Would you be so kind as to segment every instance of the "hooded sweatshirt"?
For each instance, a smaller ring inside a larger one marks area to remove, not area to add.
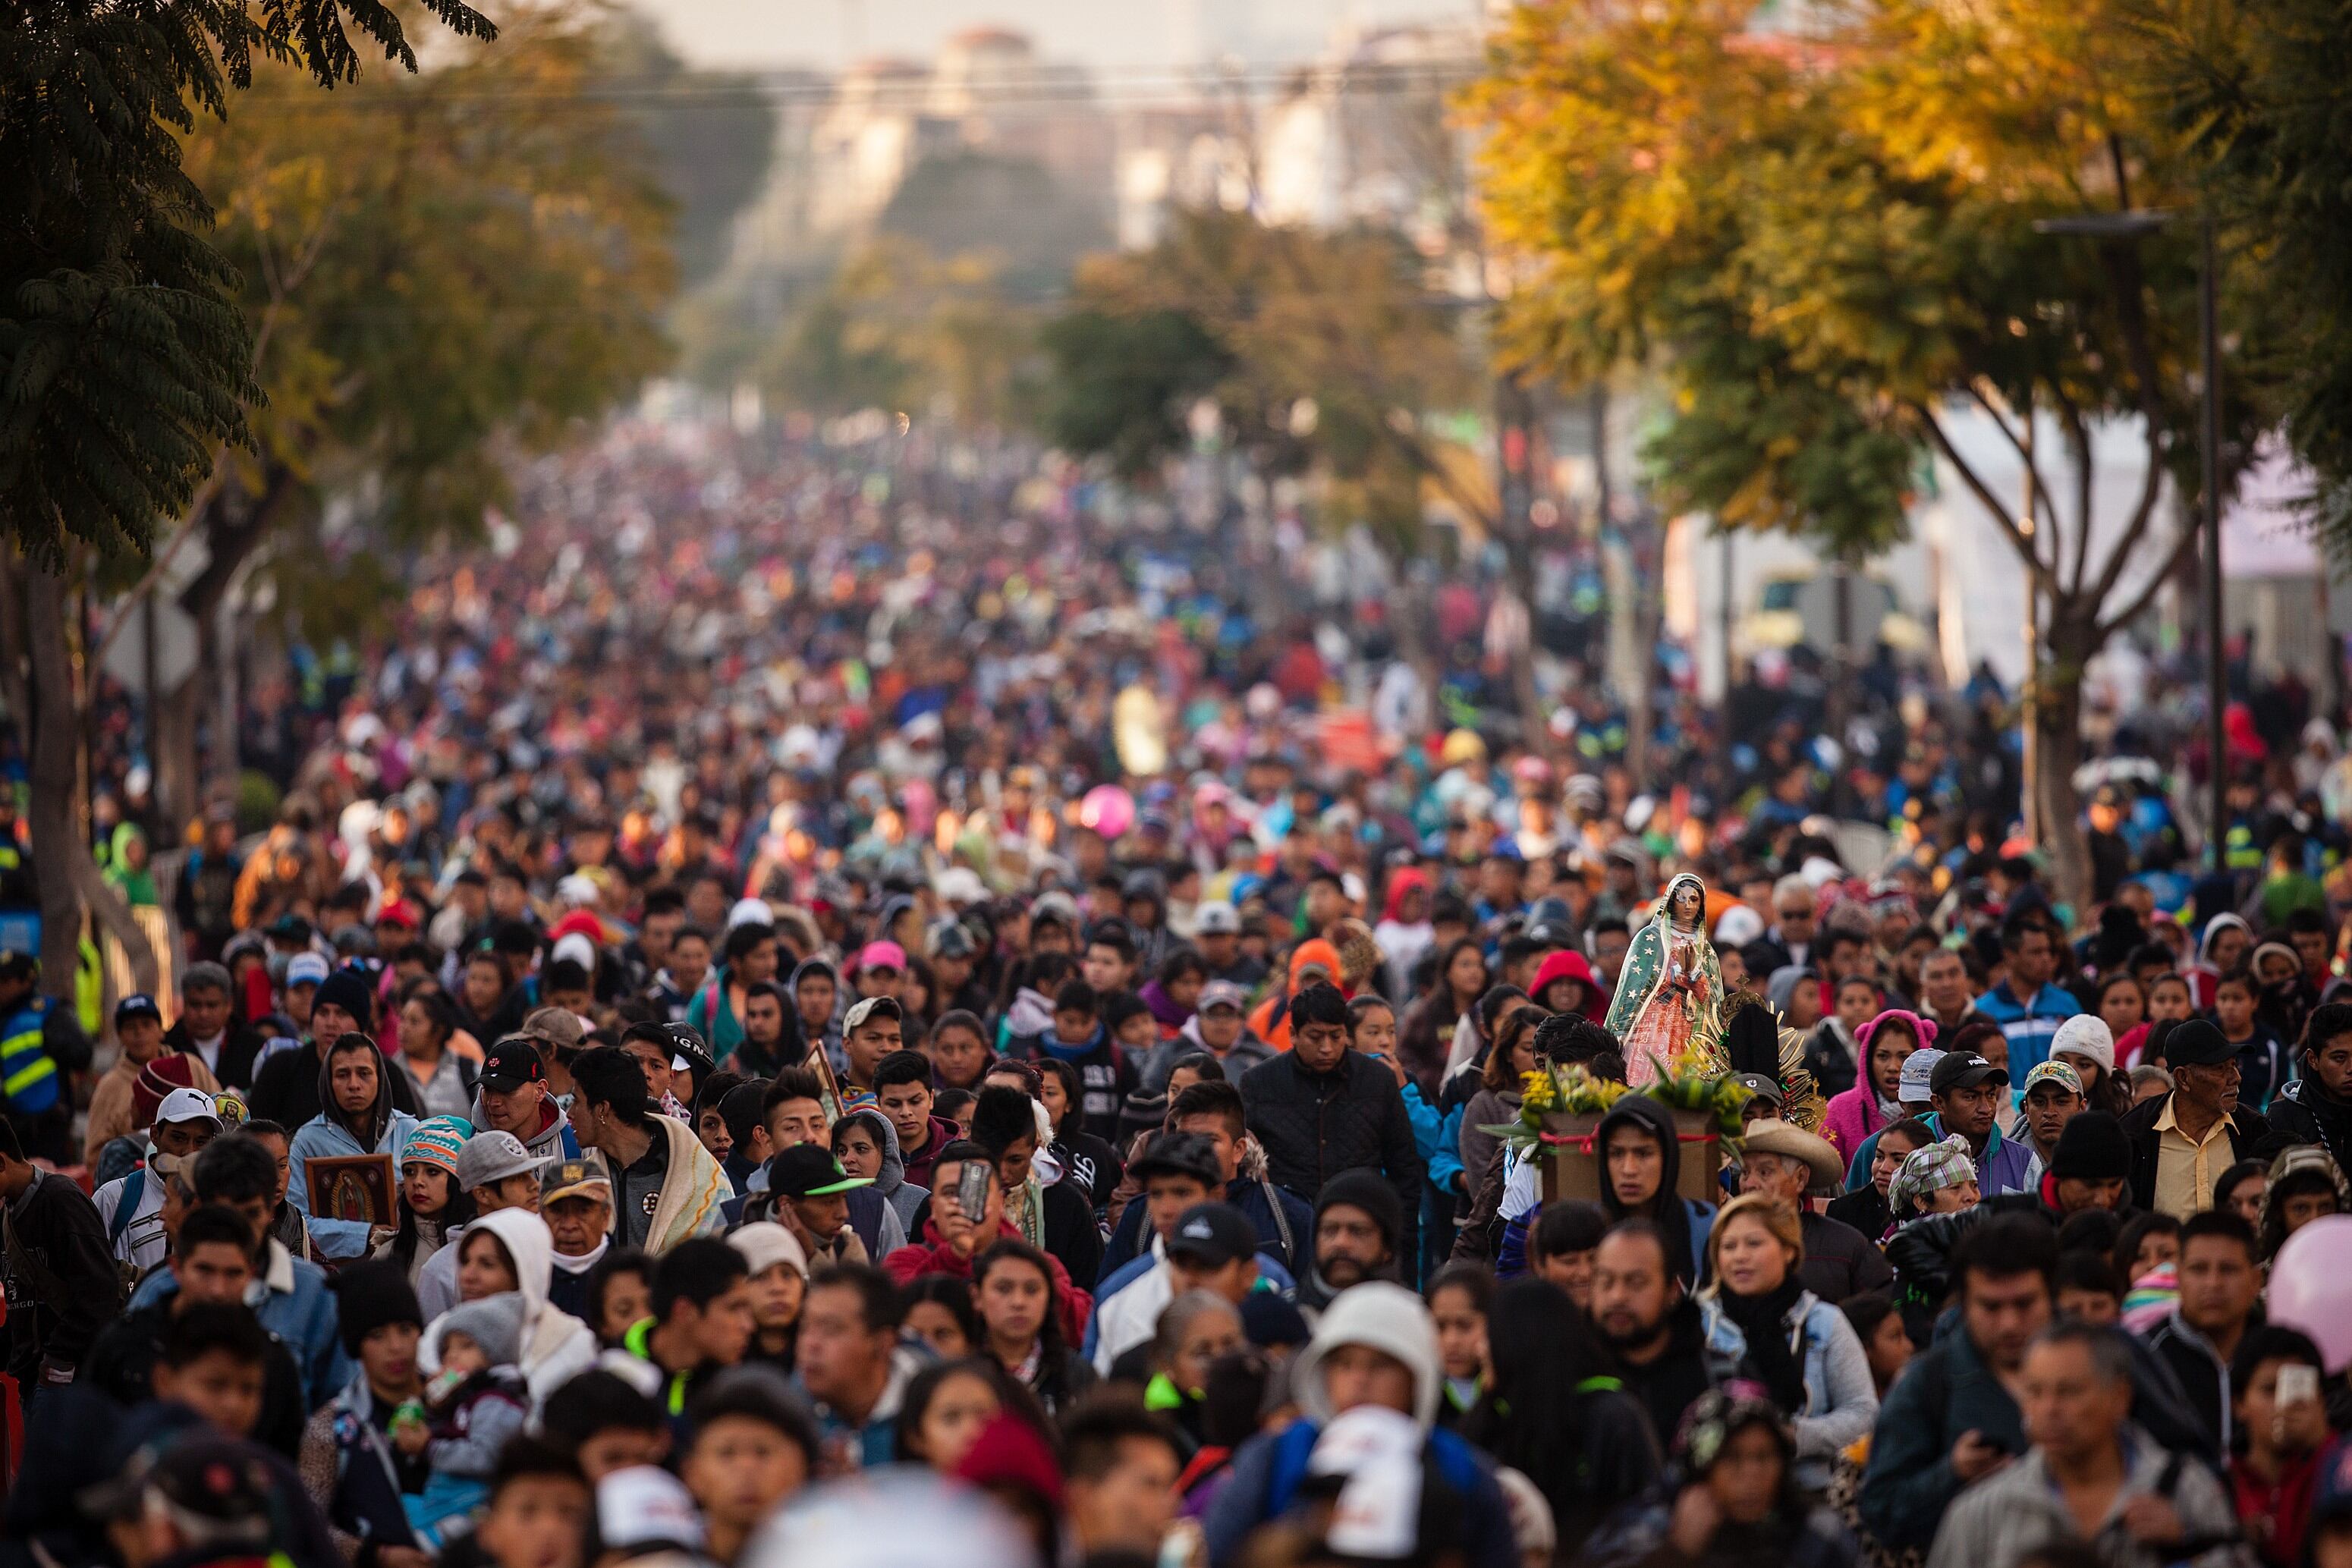
[[[2184,976],[2190,986],[2194,1006],[2200,1012],[2210,1012],[2214,1004],[2214,994],[2221,974],[2210,956],[2216,935],[2225,928],[2234,929],[2249,937],[2248,954],[2250,957],[2253,934],[2248,923],[2236,914],[2224,912],[2217,915],[2208,923],[2199,943],[2196,962],[2185,967]]]
[[[864,1110],[851,1113],[851,1116],[878,1129],[877,1138],[882,1153],[880,1171],[869,1190],[887,1203],[910,1235],[918,1228],[917,1215],[930,1196],[927,1187],[908,1183],[895,1130],[887,1117],[876,1111]]]
[[[525,1209],[506,1209],[478,1218],[467,1228],[469,1234],[486,1232],[498,1237],[516,1267],[521,1307],[520,1353],[516,1363],[530,1390],[533,1418],[551,1391],[594,1364],[597,1354],[596,1340],[585,1323],[549,1303],[548,1296],[552,1263],[552,1239],[542,1218]],[[439,1371],[439,1348],[450,1317],[445,1312],[428,1326],[417,1350],[419,1370],[428,1378]]]
[[[1600,1204],[1612,1223],[1633,1217],[1651,1218],[1669,1240],[1669,1259],[1686,1290],[1694,1284],[1704,1263],[1706,1242],[1716,1213],[1713,1205],[1681,1197],[1677,1193],[1681,1151],[1676,1129],[1670,1109],[1644,1094],[1631,1094],[1621,1099],[1596,1126],[1594,1147],[1599,1158],[1613,1129],[1630,1123],[1638,1124],[1658,1140],[1663,1155],[1659,1190],[1643,1208],[1634,1210],[1620,1203],[1608,1178],[1603,1158]]]
[[[1318,937],[1301,942],[1289,957],[1286,984],[1279,993],[1270,997],[1250,1014],[1249,1031],[1278,1053],[1289,1051],[1291,1040],[1286,1000],[1300,988],[1302,973],[1310,966],[1321,968],[1335,987],[1341,984],[1342,967],[1338,948],[1328,941]]]
[[[302,1214],[321,1258],[350,1260],[367,1255],[370,1226],[364,1221],[320,1218],[311,1213],[306,1169],[309,1159],[380,1154],[391,1156],[395,1189],[401,1154],[417,1123],[415,1117],[393,1107],[389,1087],[392,1065],[378,1056],[375,1097],[365,1114],[354,1116],[342,1111],[334,1100],[329,1076],[330,1061],[319,1063],[316,1086],[320,1113],[297,1129],[289,1144],[289,1201]],[[388,1214],[383,1223],[393,1223]]]
[[[521,1139],[527,1150],[535,1159],[580,1158],[580,1149],[567,1115],[551,1093],[541,1095],[540,1124],[536,1132]],[[481,1092],[478,1086],[467,1117],[477,1130],[490,1130],[494,1124],[487,1117]]]
[[[1416,867],[1403,867],[1391,873],[1386,889],[1381,918],[1373,930],[1373,939],[1387,960],[1400,995],[1409,988],[1407,980],[1415,966],[1433,943],[1433,928],[1427,917],[1409,924],[1401,918],[1403,901],[1410,892],[1428,889],[1428,877]]]
[[[1582,983],[1581,999],[1577,1011],[1583,1017],[1595,1022],[1601,1022],[1606,1012],[1601,989],[1585,956],[1573,950],[1560,949],[1548,955],[1538,968],[1528,994],[1541,1006],[1548,987],[1559,980],[1569,979]]]
[[[1243,1544],[1258,1526],[1286,1512],[1308,1468],[1307,1458],[1323,1429],[1336,1417],[1320,1364],[1342,1346],[1367,1346],[1392,1357],[1412,1374],[1414,1409],[1410,1413],[1423,1437],[1423,1486],[1442,1485],[1452,1491],[1457,1540],[1443,1544],[1469,1568],[1507,1568],[1518,1559],[1507,1505],[1489,1459],[1457,1435],[1435,1426],[1444,1380],[1433,1325],[1418,1295],[1396,1284],[1371,1281],[1343,1292],[1321,1316],[1309,1344],[1294,1360],[1291,1375],[1304,1416],[1286,1427],[1252,1438],[1235,1452],[1232,1472],[1202,1520],[1211,1564],[1224,1568],[1239,1560]]]

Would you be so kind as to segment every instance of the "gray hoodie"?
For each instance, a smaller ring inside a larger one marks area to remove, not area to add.
[[[850,1115],[879,1129],[882,1157],[880,1172],[870,1189],[887,1202],[909,1235],[915,1234],[917,1212],[929,1197],[929,1189],[906,1183],[904,1163],[890,1119],[877,1112],[869,1109],[852,1112]]]

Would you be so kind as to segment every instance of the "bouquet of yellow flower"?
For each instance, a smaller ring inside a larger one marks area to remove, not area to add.
[[[1541,1064],[1522,1076],[1522,1097],[1518,1116],[1510,1123],[1483,1128],[1523,1155],[1538,1146],[1556,1116],[1601,1116],[1632,1090],[1621,1082],[1593,1077],[1581,1064],[1560,1067]]]

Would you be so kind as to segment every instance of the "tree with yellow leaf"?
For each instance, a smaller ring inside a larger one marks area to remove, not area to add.
[[[1798,532],[1833,552],[1861,552],[1896,537],[1918,455],[1933,450],[1993,518],[2042,597],[2044,638],[2033,683],[2039,810],[2058,889],[2081,904],[2088,875],[2072,776],[2081,753],[2079,679],[2086,661],[2144,610],[2194,545],[2193,511],[2167,498],[2194,497],[2198,474],[2194,225],[2109,240],[2036,232],[2036,221],[2193,205],[2195,172],[2175,130],[2145,95],[2147,44],[2114,0],[1860,0],[1849,7],[1780,14],[1790,29],[1767,32],[1745,0],[1542,0],[1515,11],[1469,107],[1486,123],[1482,193],[1495,230],[1520,269],[1504,319],[1508,350],[1526,363],[1586,380],[1629,364],[1654,371],[1671,392],[1673,418],[1647,448],[1652,484],[1669,507],[1709,511],[1720,527]],[[2263,312],[2233,296],[2224,308],[2244,349],[2226,370],[2221,473],[2233,479],[2263,420]],[[1962,416],[1988,419],[2040,476],[2034,514],[1978,471],[1952,438]],[[2122,508],[2102,516],[2091,485],[2093,433],[2112,425],[2144,442],[2146,481]],[[2062,435],[2031,452],[2027,410]]]

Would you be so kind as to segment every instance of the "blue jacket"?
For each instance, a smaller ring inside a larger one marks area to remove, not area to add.
[[[354,1369],[341,1344],[337,1305],[323,1270],[309,1260],[294,1258],[273,1238],[263,1279],[250,1287],[247,1299],[262,1326],[283,1341],[302,1371],[306,1408],[315,1409],[335,1396],[350,1382]],[[176,1293],[180,1284],[173,1270],[161,1268],[152,1270],[136,1290],[126,1311],[135,1311]]]
[[[332,1260],[354,1260],[367,1255],[370,1226],[361,1221],[317,1218],[311,1216],[305,1168],[308,1159],[386,1153],[392,1157],[396,1192],[402,1150],[418,1121],[404,1112],[387,1108],[384,1129],[373,1148],[364,1148],[341,1124],[322,1114],[306,1123],[294,1133],[289,1147],[289,1200],[303,1217],[319,1254]]]
[[[1409,1082],[1402,1091],[1418,1149],[1426,1168],[1428,1185],[1450,1195],[1454,1192],[1454,1179],[1465,1174],[1459,1153],[1461,1129],[1467,1102],[1443,1112],[1427,1104],[1416,1084]]]
[[[1313,1420],[1301,1418],[1282,1430],[1255,1436],[1234,1452],[1230,1474],[1213,1497],[1202,1521],[1211,1568],[1229,1568],[1240,1559],[1245,1541],[1260,1526],[1286,1516],[1295,1500],[1320,1429]],[[1465,1568],[1515,1568],[1518,1556],[1507,1500],[1495,1477],[1492,1460],[1455,1433],[1441,1428],[1430,1430],[1423,1454],[1424,1469],[1434,1472],[1460,1499],[1461,1552]]]
[[[2000,1027],[2008,1042],[2009,1057],[2008,1070],[2012,1082],[2021,1083],[2026,1074],[2049,1057],[2052,1040],[2063,1021],[2083,1012],[2080,1003],[2070,992],[2047,983],[2028,1001],[2020,1001],[2005,980],[1978,998],[1975,1008]]]
[[[1258,1239],[1262,1271],[1265,1258],[1277,1261],[1289,1278],[1311,1261],[1314,1228],[1313,1208],[1304,1199],[1269,1183],[1240,1177],[1229,1185],[1225,1200],[1251,1222]],[[1149,1207],[1139,1197],[1127,1205],[1105,1251],[1097,1293],[1099,1299],[1111,1279],[1149,1249],[1143,1239]]]

